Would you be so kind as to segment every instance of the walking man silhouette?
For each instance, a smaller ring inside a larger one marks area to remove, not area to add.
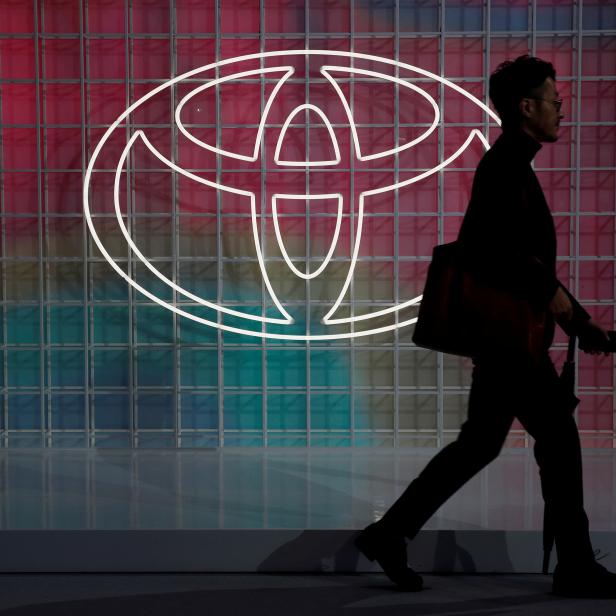
[[[563,596],[616,597],[616,576],[596,562],[589,535],[589,522],[583,506],[582,461],[578,430],[563,385],[548,352],[554,337],[555,323],[578,338],[581,351],[594,354],[607,351],[608,332],[595,322],[556,277],[556,237],[552,216],[530,162],[544,144],[557,141],[563,102],[557,90],[555,71],[552,64],[535,57],[523,56],[501,64],[490,77],[489,96],[502,121],[502,133],[480,162],[474,178],[471,197],[458,238],[472,270],[487,284],[506,289],[527,300],[534,309],[546,315],[545,335],[539,360],[509,351],[492,350],[474,357],[468,415],[456,440],[438,452],[379,521],[368,526],[356,537],[356,545],[370,560],[376,560],[391,580],[404,590],[421,590],[423,578],[407,565],[406,538],[413,539],[425,523],[449,497],[498,456],[515,417],[535,440],[534,453],[540,472],[543,497],[551,517],[558,562],[553,574],[553,592]]]

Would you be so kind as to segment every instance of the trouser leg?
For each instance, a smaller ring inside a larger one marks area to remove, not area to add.
[[[583,493],[582,457],[578,430],[574,418],[562,402],[562,391],[555,368],[550,360],[546,360],[537,377],[538,394],[533,403],[521,411],[517,416],[525,428],[535,440],[534,453],[540,472],[542,491],[555,539],[558,562],[580,566],[595,559],[590,539],[588,518],[584,509]]]
[[[485,378],[481,368],[475,366],[469,401],[468,417],[463,425],[456,441],[448,445],[435,455],[419,475],[408,487],[383,517],[383,522],[392,529],[401,532],[412,540],[424,524],[448,498],[490,462],[498,456],[513,420],[513,414],[507,405],[499,405],[489,378]]]
[[[589,523],[583,502],[583,488],[581,454],[578,431],[572,416],[555,429],[553,438],[541,438],[536,441],[534,451],[540,470],[543,496],[553,530],[556,547],[558,562],[579,565],[595,559],[589,534]]]

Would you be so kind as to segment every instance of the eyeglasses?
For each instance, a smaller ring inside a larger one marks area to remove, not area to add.
[[[551,103],[555,108],[558,114],[560,111],[563,103],[563,99],[559,98],[560,99],[549,100],[544,98],[536,97],[525,97],[534,100],[539,100]]]

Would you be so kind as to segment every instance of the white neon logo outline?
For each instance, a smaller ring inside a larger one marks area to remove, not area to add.
[[[104,247],[95,229],[90,210],[89,199],[89,187],[96,160],[109,137],[122,121],[128,117],[135,109],[160,92],[182,80],[187,79],[202,72],[230,64],[249,60],[296,55],[325,55],[359,59],[379,62],[421,74],[448,86],[470,100],[484,111],[500,126],[501,122],[496,113],[473,95],[454,83],[427,70],[405,63],[367,54],[330,50],[311,50],[305,49],[264,52],[235,57],[205,65],[184,73],[161,84],[129,106],[107,129],[93,151],[84,177],[83,194],[84,215],[94,242],[113,269],[132,286],[154,302],[178,314],[196,322],[226,331],[255,337],[298,341],[348,339],[378,334],[394,330],[415,323],[417,317],[389,325],[357,332],[353,331],[335,334],[280,334],[247,330],[204,319],[168,303],[149,292],[126,274],[118,265]],[[406,306],[413,305],[421,300],[421,295],[407,302],[392,307],[351,318],[349,322],[359,321],[397,311]],[[418,181],[419,177],[390,186],[361,193],[360,197],[392,190]],[[224,186],[199,178],[202,183],[238,194],[252,194],[245,191]],[[477,135],[485,146],[489,148],[488,142],[478,129],[474,129],[465,142],[467,148],[470,143],[472,134]],[[253,232],[258,253],[260,253],[260,246],[254,226],[257,211],[251,199],[251,208],[253,215]],[[187,172],[168,161],[171,167],[179,172],[189,176],[195,175]],[[249,319],[252,315],[241,312],[240,316]],[[215,305],[218,312],[225,312],[222,306]],[[292,323],[292,317],[280,306],[281,312],[288,315]],[[335,323],[339,321],[329,319],[327,323]],[[430,169],[422,178],[432,174]],[[347,322],[346,318],[338,322]],[[457,155],[462,154],[459,148]],[[281,69],[288,67],[274,67]]]
[[[256,321],[262,321],[268,323],[279,323],[287,325],[293,323],[293,319],[280,304],[281,312],[288,315],[280,320],[273,317],[263,317],[225,307],[206,300],[181,287],[168,278],[145,257],[134,242],[124,222],[120,205],[120,179],[122,175],[122,171],[130,150],[137,139],[141,139],[149,150],[162,162],[166,164],[173,164],[161,155],[142,131],[138,129],[129,140],[121,154],[115,172],[113,198],[116,217],[124,238],[132,251],[143,264],[156,276],[163,282],[179,293],[208,308],[236,316]],[[211,185],[209,181],[194,175],[182,169],[187,176],[204,184]],[[277,307],[280,302],[274,293],[272,297]],[[270,283],[268,278],[266,284]],[[258,255],[261,255],[260,249]]]
[[[275,233],[278,245],[289,268],[299,277],[305,280],[309,280],[316,277],[326,268],[330,261],[336,247],[341,227],[343,211],[343,196],[339,193],[335,194],[318,194],[308,195],[286,194],[274,194],[272,197],[272,211]],[[314,200],[337,199],[337,210],[335,230],[327,255],[315,272],[307,274],[300,271],[293,263],[286,250],[280,229],[278,219],[278,215],[276,202],[278,199],[293,200]]]
[[[188,178],[212,187],[220,188],[220,185],[190,173],[176,166],[162,155],[151,143],[143,131],[137,130],[129,140],[122,153],[115,171],[114,184],[114,206],[117,220],[123,235],[132,251],[147,268],[163,282],[181,294],[206,307],[235,316],[263,322],[278,324],[292,324],[294,321],[284,308],[273,291],[264,265],[260,245],[257,252],[260,267],[264,276],[266,285],[276,306],[286,317],[281,319],[254,315],[222,306],[198,297],[175,283],[159,271],[141,252],[132,239],[128,230],[124,223],[120,205],[119,187],[122,170],[130,150],[137,139],[141,139],[149,150],[162,162]],[[251,210],[254,209],[254,193],[245,194],[251,197]],[[239,194],[249,193],[238,189],[232,189]]]
[[[422,296],[418,296],[412,299],[374,313],[367,313],[363,315],[333,319],[331,317],[339,307],[347,291],[353,276],[358,257],[361,240],[364,214],[364,202],[365,196],[380,194],[392,190],[396,187],[409,185],[432,175],[448,165],[463,153],[477,135],[484,145],[489,148],[489,144],[485,138],[477,129],[473,129],[463,144],[448,158],[435,167],[414,177],[389,187],[380,188],[362,192],[359,196],[359,202],[355,240],[351,262],[345,281],[337,299],[322,320],[323,324],[339,324],[362,320],[395,312],[407,307],[414,305],[420,301]]]
[[[274,162],[280,166],[301,167],[308,167],[331,166],[339,164],[341,160],[340,152],[338,142],[331,123],[323,111],[317,105],[306,103],[298,106],[289,113],[283,125],[277,140],[274,157]],[[288,128],[295,115],[306,109],[311,110],[318,114],[324,122],[328,131],[332,143],[334,148],[335,158],[331,160],[309,161],[289,161],[280,159],[280,151]]]
[[[175,120],[180,131],[190,140],[197,145],[217,154],[249,162],[255,162],[258,158],[258,153],[269,111],[278,92],[284,84],[294,72],[293,67],[271,67],[240,72],[211,81],[196,88],[183,97],[176,107],[175,116]],[[252,157],[236,153],[213,146],[202,141],[190,133],[185,127],[181,119],[181,112],[185,104],[192,98],[203,91],[210,88],[226,82],[258,74],[261,75],[274,72],[285,72],[276,85],[269,96],[259,123]]]
[[[440,120],[440,111],[436,102],[430,94],[413,84],[396,77],[374,71],[352,67],[339,67],[327,65],[320,68],[320,71],[330,83],[338,94],[350,124],[351,133],[355,150],[355,154],[360,161],[369,161],[399,153],[414,146],[429,137],[437,127]],[[435,113],[433,122],[428,129],[418,137],[407,143],[395,147],[385,151],[365,156],[361,154],[361,148],[354,119],[348,102],[337,82],[329,73],[333,71],[355,73],[394,82],[417,92],[426,98],[432,106]]]

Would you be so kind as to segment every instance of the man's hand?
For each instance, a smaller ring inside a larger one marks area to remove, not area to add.
[[[571,322],[573,315],[573,306],[569,298],[561,286],[559,286],[550,303],[548,308],[558,322]]]
[[[610,352],[604,350],[606,343],[609,343],[609,339],[607,331],[591,318],[580,328],[579,337],[579,346],[580,350],[593,355],[601,354],[602,353],[607,356]]]

